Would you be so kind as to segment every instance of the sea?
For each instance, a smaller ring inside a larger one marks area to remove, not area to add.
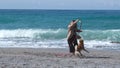
[[[68,24],[73,20],[79,19],[82,21],[77,23],[78,29],[80,29],[81,28],[83,32],[77,33],[78,34],[84,39],[84,42],[85,48],[100,49],[111,49],[120,50],[120,10],[51,10],[33,9],[0,9],[0,48],[68,48],[68,45],[66,37],[67,35],[68,28]]]

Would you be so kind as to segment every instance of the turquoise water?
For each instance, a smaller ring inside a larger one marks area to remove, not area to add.
[[[82,28],[83,32],[78,34],[80,34],[84,39],[85,41],[85,46],[88,48],[101,48],[106,49],[104,48],[111,49],[120,49],[120,45],[116,43],[109,43],[112,42],[120,42],[120,11],[118,10],[12,10],[8,9],[10,10],[0,10],[0,39],[1,45],[0,47],[31,47],[40,48],[38,47],[47,48],[64,48],[68,47],[66,39],[67,31],[67,26],[71,20],[76,19],[78,18],[82,20]],[[78,28],[80,28],[80,23],[78,23]]]
[[[108,10],[104,11],[105,10],[98,11],[100,10],[95,11],[94,9],[94,11],[86,10],[80,10],[82,11],[78,10],[0,10],[0,29],[17,29],[21,28],[24,29],[32,29],[30,28],[39,29],[37,28],[42,29],[55,29],[62,28],[66,29],[67,26],[72,19],[76,19],[78,18],[82,19],[83,25],[83,29],[90,29],[101,30],[105,29],[103,30],[112,29],[119,29],[120,21],[120,11],[118,10],[115,11],[111,10],[112,11]]]

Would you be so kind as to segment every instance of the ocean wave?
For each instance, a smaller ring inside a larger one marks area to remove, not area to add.
[[[13,30],[0,30],[0,47],[19,47],[36,48],[68,48],[67,40],[66,37],[67,33],[67,29],[17,29]],[[116,43],[110,43],[113,42],[119,42],[120,38],[120,31],[119,29],[117,30],[83,30],[83,32],[79,33],[83,38],[84,40],[85,46],[86,48],[105,49],[105,48],[108,49],[120,49],[120,44]]]
[[[67,35],[67,29],[16,29],[14,30],[0,30],[0,38],[28,38],[40,40],[53,40],[57,39],[55,40],[65,39]],[[85,40],[91,40],[104,41],[119,42],[120,42],[120,30],[118,29],[114,29],[116,30],[83,30],[83,32],[79,33],[78,34],[82,36]]]
[[[0,38],[27,38],[40,39],[44,40],[45,39],[62,39],[66,37],[66,35],[67,31],[64,29],[17,29],[13,30],[0,30]]]
[[[13,47],[24,48],[69,48],[69,44],[68,46],[67,41],[66,39],[58,40],[41,40],[43,41],[37,40],[32,40],[28,38],[26,39],[14,39],[16,38],[12,39],[8,40],[10,39],[0,39],[0,47],[5,47],[6,48],[10,47],[15,48]],[[89,40],[84,40],[84,44],[85,48],[101,49],[120,49],[120,44],[114,43],[109,42],[111,41],[99,41],[93,40],[87,41]]]
[[[120,40],[120,30],[118,29],[115,29],[111,30],[84,30],[81,34],[82,37],[86,40],[92,40],[105,41],[112,41],[116,42],[114,41],[119,42]]]

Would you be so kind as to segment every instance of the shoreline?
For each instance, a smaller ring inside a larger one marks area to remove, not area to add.
[[[85,53],[87,52],[82,51],[83,55],[87,56],[85,57],[81,57],[81,58],[74,56],[70,56],[69,54],[69,50],[64,48],[0,48],[0,67],[3,68],[119,68],[120,66],[120,51],[114,50],[102,50],[90,49],[86,49],[91,53]]]

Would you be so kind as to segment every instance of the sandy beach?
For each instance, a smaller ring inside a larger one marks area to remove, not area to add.
[[[82,57],[80,58],[75,56],[71,56],[68,51],[68,49],[59,49],[49,48],[45,49],[44,47],[44,49],[40,48],[0,48],[0,68],[120,68],[120,51],[114,50],[97,50],[87,49],[91,52],[90,53],[86,53],[83,51],[82,53],[87,57]]]

